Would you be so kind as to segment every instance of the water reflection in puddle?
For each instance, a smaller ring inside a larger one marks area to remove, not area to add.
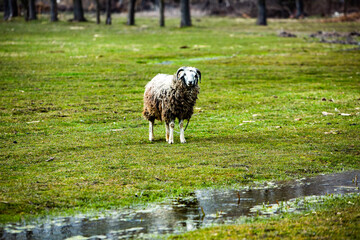
[[[171,60],[161,61],[150,62],[151,64],[168,65],[174,64],[177,63],[192,62],[207,61],[218,60],[232,58],[236,56],[234,55],[230,56],[222,56],[204,57],[191,58],[183,59],[175,59]]]
[[[307,196],[331,194],[342,194],[360,191],[354,180],[356,175],[360,177],[360,170],[336,174],[326,175],[284,183],[268,183],[262,186],[238,190],[211,189],[195,191],[192,197],[175,199],[171,201],[149,206],[145,208],[123,209],[116,211],[104,211],[99,213],[81,214],[69,217],[60,217],[45,220],[41,219],[33,222],[28,222],[9,224],[0,227],[0,233],[1,239],[98,239],[159,238],[167,234],[176,234],[216,224],[233,223],[241,216],[247,216],[267,212],[260,210],[259,206],[271,205],[278,202]]]

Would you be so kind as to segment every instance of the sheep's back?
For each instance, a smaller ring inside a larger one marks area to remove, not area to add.
[[[151,93],[151,95],[157,98],[163,98],[167,93],[170,90],[173,79],[173,75],[161,74],[157,74],[145,87],[145,94],[147,93]]]
[[[149,120],[155,120],[153,119],[163,120],[162,113],[162,109],[163,101],[169,93],[170,91],[173,79],[173,75],[162,74],[158,74],[145,86],[144,101],[144,110],[143,115]]]

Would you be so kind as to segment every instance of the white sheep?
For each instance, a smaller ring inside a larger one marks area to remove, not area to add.
[[[174,143],[173,137],[174,133],[175,119],[179,119],[180,133],[180,142],[185,144],[184,129],[183,125],[185,118],[189,121],[193,113],[193,108],[196,102],[199,89],[198,82],[201,81],[201,73],[197,68],[191,67],[180,67],[174,75],[160,74],[156,75],[145,87],[144,100],[144,108],[143,115],[149,122],[149,140],[154,141],[153,126],[155,120],[165,121],[166,129],[166,141],[170,144]]]

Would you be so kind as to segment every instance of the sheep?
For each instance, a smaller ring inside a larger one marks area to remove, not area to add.
[[[155,120],[165,121],[166,133],[166,141],[170,144],[174,144],[174,130],[176,117],[179,121],[180,131],[180,143],[186,143],[183,126],[186,119],[189,121],[193,113],[193,108],[196,102],[199,91],[199,87],[198,82],[201,81],[201,73],[197,68],[191,67],[180,67],[174,75],[160,74],[156,75],[145,87],[144,98],[144,106],[143,115],[149,122],[149,140],[152,141],[154,140],[153,128]]]

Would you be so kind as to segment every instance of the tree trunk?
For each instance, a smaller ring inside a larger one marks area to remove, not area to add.
[[[257,0],[258,11],[257,22],[256,24],[259,25],[267,25],[267,18],[266,5],[266,1],[264,0]]]
[[[296,16],[294,17],[298,18],[302,18],[304,15],[304,4],[303,0],[296,0]]]
[[[348,4],[348,0],[344,0],[344,16],[347,17],[347,10]]]
[[[159,0],[159,5],[160,17],[159,24],[160,22],[160,27],[164,27],[165,26],[165,22],[164,9],[164,0]]]
[[[57,22],[58,20],[58,15],[57,4],[57,0],[50,0],[51,16],[50,21],[53,22]]]
[[[85,16],[84,18],[84,13],[82,5],[82,0],[74,0],[74,4],[73,8],[74,12],[74,21],[78,21],[81,22],[86,21]]]
[[[129,26],[135,25],[135,6],[136,0],[129,0],[128,11],[128,18],[127,25],[131,25]]]
[[[35,3],[35,0],[29,0],[29,16],[28,20],[36,20],[37,18]]]
[[[9,6],[10,18],[19,16],[18,9],[18,7],[17,0],[4,0],[4,17],[5,19],[5,14],[6,9],[5,7],[7,3]]]
[[[100,4],[99,0],[95,0],[96,6],[96,23],[99,24],[100,24]]]
[[[185,27],[192,26],[191,19],[190,11],[189,0],[180,0],[181,16],[181,20],[180,27]]]
[[[12,0],[13,15],[13,17],[15,17],[19,16],[18,7],[18,5],[17,0]]]
[[[24,17],[25,21],[28,21],[29,15],[29,7],[28,0],[20,0],[21,3],[24,9]]]
[[[328,16],[331,16],[332,12],[332,0],[327,0],[327,12]]]
[[[111,0],[106,0],[106,23],[107,25],[111,25]]]
[[[10,20],[11,20],[12,14],[11,0],[4,0],[4,15],[3,17],[5,21]]]
[[[14,17],[15,17],[19,15],[18,13],[18,9],[17,0],[4,0],[4,20],[11,20],[13,16]]]

